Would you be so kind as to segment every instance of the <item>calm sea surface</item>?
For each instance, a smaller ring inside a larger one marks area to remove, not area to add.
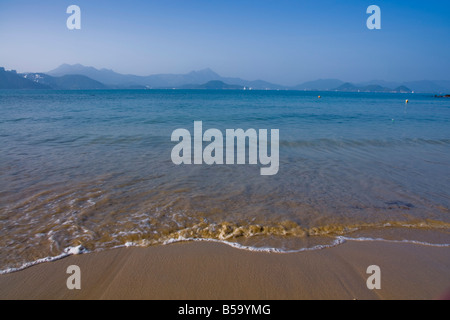
[[[276,91],[186,91],[182,90],[50,91],[4,91],[0,92],[0,270],[11,270],[47,257],[58,257],[78,250],[93,251],[122,246],[141,246],[160,245],[184,239],[216,240],[255,250],[292,250],[313,249],[336,244],[346,238],[382,238],[393,241],[409,240],[438,244],[450,244],[450,100],[435,98],[430,95]],[[193,130],[194,121],[203,121],[203,129],[280,129],[280,169],[276,176],[260,176],[260,165],[173,165],[170,152],[177,143],[171,142],[171,133],[178,128]]]

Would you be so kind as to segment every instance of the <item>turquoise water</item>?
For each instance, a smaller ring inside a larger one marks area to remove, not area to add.
[[[25,263],[63,254],[65,249],[82,245],[88,252],[126,245],[159,245],[182,239],[199,239],[223,241],[252,248],[291,250],[327,245],[341,236],[379,235],[396,240],[428,240],[430,233],[444,243],[450,243],[450,100],[417,94],[390,94],[278,91],[119,90],[109,91],[3,91],[0,98],[0,269],[19,267]],[[175,143],[171,141],[171,133],[178,128],[193,130],[194,121],[203,121],[203,129],[280,129],[280,169],[276,176],[260,176],[260,165],[173,165],[170,155]]]

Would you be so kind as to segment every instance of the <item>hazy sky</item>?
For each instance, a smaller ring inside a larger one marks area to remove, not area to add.
[[[63,63],[78,63],[99,68],[107,68],[122,73],[145,75],[160,73],[183,73],[208,67],[223,76],[235,76],[250,80],[260,79],[290,85],[320,78],[337,78],[347,81],[361,81],[379,79],[391,81],[427,80],[450,80],[450,1],[395,0],[385,1],[377,0],[313,1],[291,0],[222,0],[131,0],[123,1],[101,0],[0,0],[0,66],[20,71],[46,72]],[[80,6],[82,15],[81,30],[67,30],[67,7],[72,4]],[[373,3],[381,8],[381,30],[368,30],[366,9]]]

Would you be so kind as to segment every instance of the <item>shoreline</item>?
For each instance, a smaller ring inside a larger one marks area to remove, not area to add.
[[[68,247],[60,254],[56,256],[47,256],[33,261],[25,262],[22,266],[14,267],[9,267],[5,269],[0,269],[0,275],[9,274],[19,272],[40,264],[54,262],[71,256],[83,254],[93,254],[105,251],[128,248],[146,248],[158,246],[164,246],[176,244],[186,243],[205,242],[222,244],[237,249],[252,252],[268,253],[287,254],[299,253],[329,249],[339,246],[347,242],[379,242],[405,244],[410,244],[441,248],[450,248],[449,240],[444,240],[444,243],[436,236],[431,239],[424,240],[404,239],[403,240],[378,237],[372,232],[370,235],[364,234],[355,237],[341,236],[329,237],[327,243],[317,244],[310,246],[297,249],[285,249],[267,246],[255,246],[232,241],[218,239],[204,238],[188,238],[172,239],[162,243],[144,246],[134,243],[129,243],[109,248],[102,248],[91,251],[87,249],[82,245],[74,247]]]
[[[70,256],[50,262],[41,263],[16,272],[0,275],[0,299],[173,299],[177,300],[206,299],[233,300],[288,299],[436,299],[444,297],[450,288],[450,252],[448,247],[434,247],[417,244],[381,241],[349,241],[334,247],[318,250],[293,253],[275,253],[251,251],[234,248],[224,243],[202,241],[198,242],[182,242],[145,248],[133,247],[112,249],[104,251]],[[365,284],[369,275],[366,271],[369,265],[378,265],[381,270],[381,290],[369,290]],[[65,284],[70,275],[65,272],[70,265],[79,265],[81,272],[81,290],[69,290]]]

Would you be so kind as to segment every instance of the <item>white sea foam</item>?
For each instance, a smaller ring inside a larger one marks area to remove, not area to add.
[[[353,238],[341,236],[337,237],[345,241],[354,241],[365,242],[376,241],[380,242],[399,243],[407,243],[411,244],[427,246],[436,247],[450,247],[450,244],[439,244],[420,241],[414,240],[405,240],[407,239],[401,240],[392,240],[380,238],[369,238],[365,237]]]
[[[196,241],[199,242],[205,241],[206,242],[211,242],[222,243],[238,249],[259,252],[286,253],[293,253],[309,251],[313,251],[325,249],[335,247],[344,243],[347,241],[372,242],[375,241],[395,243],[408,243],[418,245],[430,246],[435,247],[450,247],[450,244],[439,244],[420,241],[414,240],[391,240],[380,238],[367,238],[365,237],[355,238],[340,236],[338,236],[329,244],[318,245],[310,247],[290,250],[280,249],[281,248],[261,247],[246,246],[238,243],[226,241],[227,240],[192,238],[184,238],[172,239],[168,240],[163,243],[164,245],[169,244],[180,242]]]
[[[0,270],[0,275],[15,272],[20,271],[41,263],[48,262],[52,262],[66,257],[72,255],[76,255],[89,252],[85,248],[80,245],[81,246],[73,247],[69,247],[63,250],[65,251],[59,255],[51,257],[47,257],[43,258],[33,261],[25,263],[21,266],[16,268],[9,268],[2,270]]]
[[[197,242],[210,242],[221,243],[238,249],[256,252],[281,253],[295,253],[299,252],[320,250],[337,246],[345,242],[338,238],[337,238],[330,244],[322,245],[318,245],[311,247],[292,250],[287,250],[279,248],[267,247],[258,247],[241,245],[241,244],[224,240],[213,239],[201,238],[179,238],[175,239],[166,240],[163,244],[165,245],[180,242],[190,242],[188,241]]]
[[[417,245],[436,247],[450,247],[450,244],[443,243],[443,244],[412,240],[394,240],[379,238],[372,238],[364,237],[354,238],[342,236],[338,236],[329,244],[318,245],[304,248],[289,250],[279,248],[267,247],[260,247],[248,246],[237,243],[224,240],[203,238],[185,238],[181,237],[167,240],[159,244],[163,245],[167,245],[182,242],[210,242],[221,243],[237,249],[258,252],[277,253],[282,254],[321,250],[338,246],[348,241],[363,242],[378,242],[401,243],[407,243]],[[62,254],[52,257],[46,257],[30,262],[25,263],[21,266],[16,268],[8,268],[0,271],[0,275],[20,271],[38,264],[46,262],[51,262],[62,259],[69,256],[87,253],[91,253],[80,244],[79,246],[66,248]],[[146,241],[139,243],[131,242],[127,242],[123,245],[116,246],[111,249],[129,247],[146,247],[150,244]],[[103,250],[94,250],[93,252],[98,252]]]
[[[64,254],[65,253],[69,255],[76,255],[84,253],[85,253],[88,251],[81,245],[74,247],[69,247],[64,250]]]

